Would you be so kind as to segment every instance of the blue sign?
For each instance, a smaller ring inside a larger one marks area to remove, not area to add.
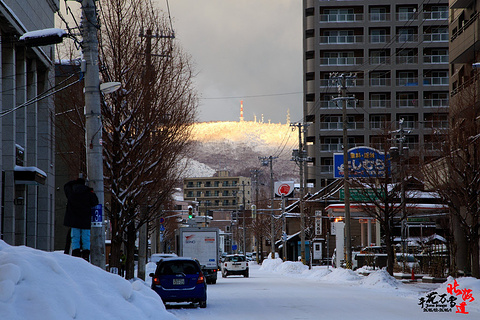
[[[238,247],[236,246],[238,245],[232,245],[232,251],[236,251]]]
[[[103,212],[102,205],[100,204],[97,205],[91,208],[91,227],[102,227],[103,225]]]
[[[385,177],[385,172],[390,173],[390,163],[389,156],[385,157],[385,154],[371,147],[356,147],[348,150],[347,154],[348,160],[349,177],[365,178],[380,177]],[[343,153],[334,153],[334,178],[344,178],[344,166],[343,162],[344,158]]]
[[[160,229],[161,232],[165,231],[165,228],[163,224],[161,224],[159,229]]]

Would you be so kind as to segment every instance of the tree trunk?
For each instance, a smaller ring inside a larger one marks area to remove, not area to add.
[[[133,221],[128,225],[127,230],[126,252],[126,279],[133,279],[134,277],[134,261],[135,249],[136,231],[135,226]]]
[[[386,269],[388,273],[392,276],[393,276],[394,256],[394,249],[392,245],[391,236],[391,230],[390,230],[388,225],[384,228],[385,236],[385,242],[387,253],[387,265]]]
[[[470,247],[471,249],[471,266],[472,276],[476,278],[480,278],[479,259],[479,241],[478,236],[473,236],[472,239]]]

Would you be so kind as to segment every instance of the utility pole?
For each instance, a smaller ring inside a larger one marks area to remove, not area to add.
[[[347,112],[346,110],[348,101],[356,99],[353,97],[347,97],[346,92],[346,83],[347,79],[352,79],[356,77],[355,75],[333,74],[330,78],[337,80],[339,89],[340,97],[331,99],[335,101],[342,101],[343,121],[343,151],[344,193],[345,201],[344,199],[345,217],[345,229],[346,265],[346,269],[352,269],[352,261],[351,238],[351,227],[350,204],[349,174],[348,161],[348,136],[347,132],[348,126]]]
[[[274,208],[274,189],[273,168],[273,160],[279,158],[277,157],[270,156],[268,157],[259,157],[259,160],[262,161],[262,165],[265,166],[269,166],[270,168],[270,184],[271,184],[270,188],[271,194],[271,253],[272,259],[275,259],[275,229]]]
[[[292,160],[296,162],[299,166],[300,182],[300,193],[299,206],[301,222],[300,228],[301,230],[301,260],[303,264],[306,264],[305,233],[305,220],[304,205],[303,200],[305,191],[304,190],[305,179],[304,174],[304,165],[308,159],[306,154],[306,150],[304,150],[304,142],[302,138],[302,132],[304,138],[305,134],[306,128],[309,124],[301,123],[291,123],[290,126],[293,127],[298,127],[299,137],[299,150],[293,150],[292,156]]]
[[[103,124],[102,125],[99,72],[98,59],[98,47],[97,30],[98,26],[96,10],[94,0],[82,0],[82,12],[81,31],[83,39],[82,47],[85,64],[85,87],[84,92],[85,96],[86,156],[87,175],[89,186],[92,187],[98,198],[99,202],[99,218],[101,222],[92,224],[91,233],[91,263],[104,270],[106,269],[105,250],[105,226],[102,213],[104,201],[104,194],[102,140]]]
[[[246,233],[245,214],[245,181],[242,181],[242,207],[243,233],[243,250],[245,256],[247,251],[246,246]]]
[[[256,257],[256,262],[259,263],[260,256],[260,252],[259,248],[261,248],[261,243],[259,246],[259,240],[257,236],[258,231],[258,218],[256,213],[256,209],[258,206],[259,187],[258,186],[258,175],[260,171],[261,170],[255,169],[250,171],[253,173],[254,180],[253,180],[255,184],[255,200],[254,209],[252,209],[253,214],[254,216],[253,217],[255,221],[255,229],[257,232],[255,232],[255,237]]]

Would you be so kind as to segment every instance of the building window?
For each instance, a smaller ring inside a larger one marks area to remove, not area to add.
[[[197,191],[196,194],[197,197],[201,197],[201,191]]]
[[[224,196],[229,196],[229,191],[228,190],[224,190],[222,194]]]
[[[211,187],[211,183],[212,182],[209,181],[205,182],[205,187]]]
[[[192,181],[190,181],[187,183],[187,187],[189,188],[193,188],[194,185]]]
[[[202,183],[201,182],[197,182],[196,185],[197,189],[198,188],[202,186]]]
[[[223,206],[229,206],[229,200],[223,200],[223,204],[222,202]]]
[[[193,191],[188,191],[187,193],[187,197],[193,197]]]

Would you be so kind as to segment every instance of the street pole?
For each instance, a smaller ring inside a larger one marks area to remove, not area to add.
[[[259,160],[261,160],[263,166],[269,166],[270,168],[270,181],[271,187],[270,185],[271,197],[271,256],[273,260],[275,257],[275,245],[274,241],[275,235],[275,229],[274,222],[275,224],[274,213],[274,189],[273,168],[273,160],[279,157],[268,156],[270,157],[259,157]]]
[[[286,261],[287,259],[287,238],[286,222],[285,209],[285,197],[282,193],[281,197],[282,205],[282,211],[283,225],[282,229],[283,229],[282,235],[283,245],[283,260]]]
[[[245,214],[245,183],[246,182],[242,181],[242,194],[243,202],[242,211],[243,229],[243,247],[244,255],[246,256],[247,249],[246,246],[246,233]]]
[[[347,269],[352,269],[352,261],[351,238],[351,225],[350,202],[349,176],[348,159],[348,135],[347,131],[348,127],[347,110],[347,102],[355,99],[352,97],[347,97],[346,90],[346,80],[351,78],[355,78],[355,75],[335,74],[331,76],[339,82],[339,89],[340,97],[332,100],[342,100],[343,132],[343,155],[344,189],[345,230],[345,236],[346,258],[345,260]]]
[[[100,98],[98,55],[97,22],[96,7],[93,0],[82,0],[82,16],[81,29],[83,40],[82,46],[84,59],[86,68],[84,78],[85,87],[84,91],[85,97],[86,157],[87,175],[89,186],[92,187],[97,196],[99,201],[100,209],[103,210],[104,198],[104,194],[102,140],[102,135],[103,129],[101,111]],[[91,232],[91,263],[99,267],[104,270],[106,269],[105,251],[105,228],[103,216],[100,224],[92,225]]]

